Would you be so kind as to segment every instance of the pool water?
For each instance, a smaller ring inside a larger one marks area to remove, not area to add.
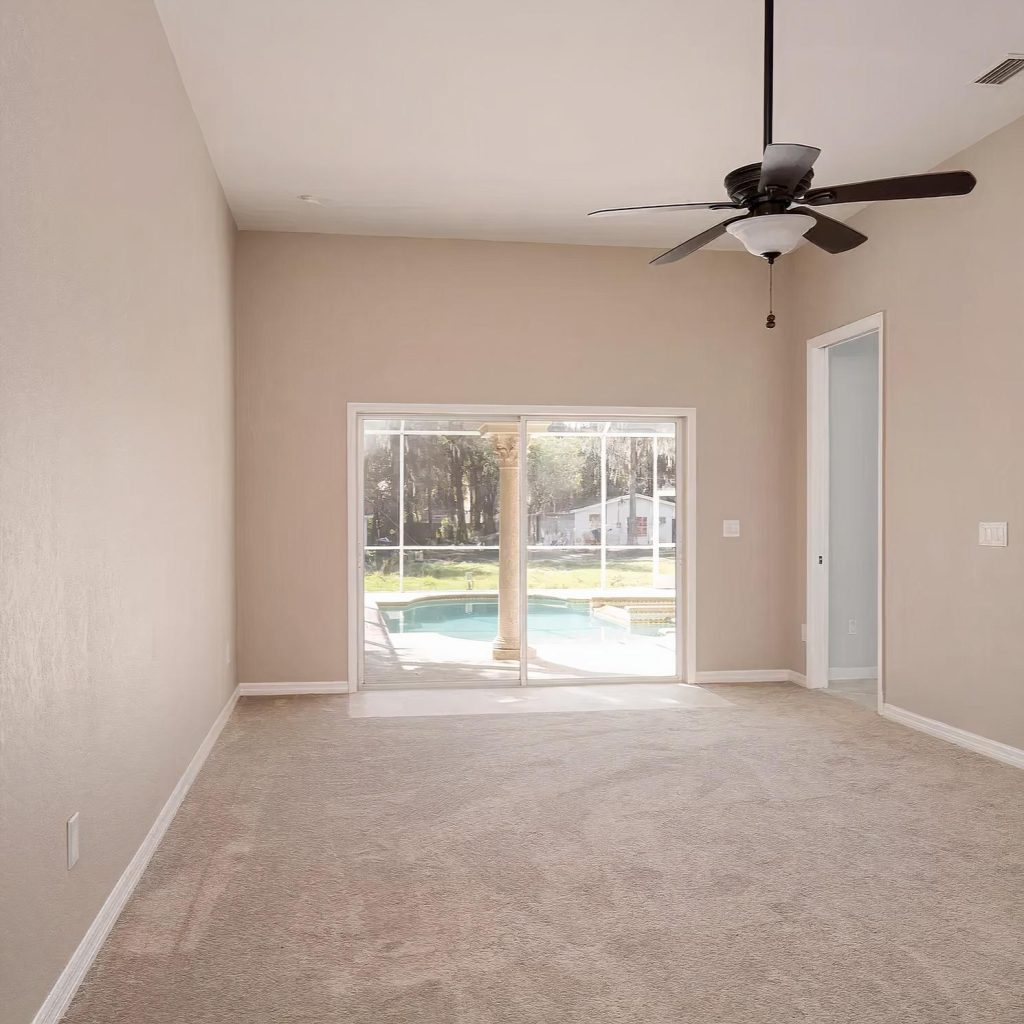
[[[498,621],[498,601],[493,598],[473,600],[456,599],[425,601],[411,604],[403,609],[380,607],[387,628],[390,633],[435,633],[458,639],[489,641],[496,637]],[[530,598],[527,611],[528,632],[531,642],[561,642],[623,639],[630,634],[626,628],[613,623],[594,618],[586,606],[542,598]],[[656,627],[634,628],[632,632],[656,635],[661,631]]]

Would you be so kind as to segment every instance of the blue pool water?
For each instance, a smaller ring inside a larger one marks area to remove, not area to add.
[[[471,599],[431,600],[412,604],[402,610],[380,607],[388,631],[392,633],[431,632],[454,638],[487,641],[492,640],[497,632],[498,610],[497,599]],[[592,617],[587,606],[540,598],[531,598],[528,603],[528,633],[533,642],[544,640],[560,642],[611,639],[628,636],[626,628]],[[659,631],[651,628],[650,633],[655,634]]]

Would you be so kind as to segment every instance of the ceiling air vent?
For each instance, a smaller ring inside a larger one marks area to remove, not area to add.
[[[1002,85],[1024,69],[1024,54],[1008,54],[1003,60],[975,80],[975,84],[994,85]]]

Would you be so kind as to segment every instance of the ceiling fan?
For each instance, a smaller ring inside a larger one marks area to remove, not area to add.
[[[938,172],[823,187],[811,188],[812,168],[821,150],[805,145],[772,143],[773,94],[774,0],[765,0],[764,43],[764,87],[763,104],[764,150],[761,162],[740,167],[727,173],[724,183],[729,199],[718,201],[604,209],[587,214],[594,217],[692,210],[746,210],[742,215],[730,218],[694,236],[650,261],[654,265],[671,263],[688,256],[727,232],[740,240],[747,250],[773,264],[776,258],[793,250],[802,238],[832,254],[849,251],[867,240],[864,234],[819,212],[816,208],[840,204],[952,196],[971,193],[977,179],[968,171]],[[774,316],[769,316],[768,327],[774,326]]]

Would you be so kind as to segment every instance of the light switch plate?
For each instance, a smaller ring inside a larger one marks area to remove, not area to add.
[[[994,546],[1005,547],[1008,543],[1008,531],[1006,522],[979,522],[979,536],[978,543],[982,546]]]
[[[740,522],[737,520],[723,520],[723,537],[734,538],[740,536]]]
[[[66,829],[67,841],[67,866],[68,870],[73,869],[79,858],[79,812],[75,812],[67,821]]]

